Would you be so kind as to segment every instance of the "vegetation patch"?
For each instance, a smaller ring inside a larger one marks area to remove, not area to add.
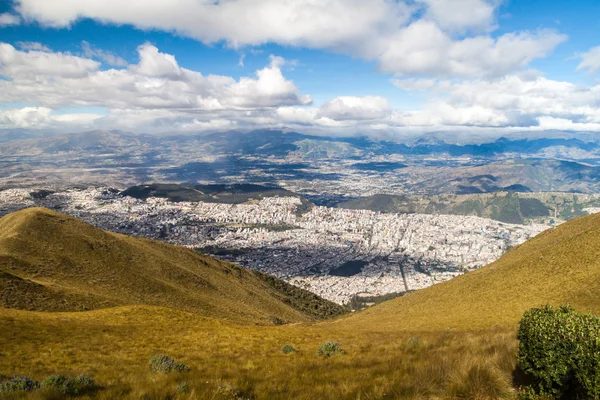
[[[150,368],[153,373],[161,373],[180,372],[184,372],[189,371],[189,367],[182,363],[176,361],[172,358],[166,355],[156,355],[150,358],[149,364]]]
[[[533,308],[525,313],[519,325],[518,334],[519,345],[518,366],[533,382],[532,386],[536,394],[550,396],[556,398],[583,399],[600,399],[600,318],[590,314],[580,314],[567,305],[556,308],[546,306],[541,308]]]
[[[30,392],[34,391],[40,387],[40,383],[26,376],[20,376],[16,375],[0,383],[0,393]]]
[[[62,375],[53,375],[49,376],[41,382],[41,387],[54,389],[66,395],[75,396],[93,392],[97,389],[97,385],[92,377],[84,375],[74,377],[70,377]]]
[[[342,354],[344,353],[339,344],[335,342],[326,342],[322,344],[321,344],[317,351],[317,355],[321,356],[322,357],[330,357],[338,354]]]
[[[177,387],[177,392],[180,394],[185,394],[190,392],[191,390],[190,384],[186,381],[182,382],[180,382]]]
[[[291,344],[285,344],[281,349],[281,351],[285,354],[289,354],[297,351],[296,350]]]

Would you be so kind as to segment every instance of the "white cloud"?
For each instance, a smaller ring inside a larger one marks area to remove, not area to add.
[[[29,79],[41,81],[48,77],[57,78],[79,78],[87,76],[89,73],[98,69],[99,64],[95,61],[58,52],[56,53],[35,50],[26,52],[15,49],[12,45],[0,42],[0,75],[10,78],[20,80],[24,80]]]
[[[90,126],[91,123],[102,116],[95,114],[67,114],[53,115],[52,109],[45,107],[25,107],[17,109],[0,110],[0,128],[28,128],[33,129],[48,128],[65,123],[72,127],[77,126]]]
[[[117,56],[110,52],[103,50],[97,48],[86,41],[82,41],[82,47],[83,53],[86,57],[91,58],[95,58],[100,60],[104,63],[108,65],[115,66],[125,66],[128,64],[127,61],[122,58]]]
[[[391,110],[389,102],[386,98],[375,96],[358,97],[352,96],[340,96],[324,104],[320,109],[318,115],[319,116],[339,121],[352,120],[372,120],[384,118],[390,114]]]
[[[597,46],[584,53],[580,54],[579,57],[581,61],[576,70],[586,70],[591,73],[597,73],[600,69],[600,46]]]
[[[48,47],[38,42],[16,42],[17,47],[18,47],[22,50],[31,50],[47,52],[51,52],[52,50]]]
[[[269,43],[328,50],[376,61],[382,71],[400,75],[414,74],[419,75],[473,77],[498,77],[523,68],[534,59],[546,56],[567,37],[550,31],[507,33],[495,38],[489,34],[496,29],[495,12],[500,1],[490,0],[317,0],[224,0],[215,2],[211,0],[172,0],[168,2],[160,0],[133,1],[109,0],[17,0],[16,10],[27,20],[34,20],[49,26],[67,27],[81,18],[91,18],[104,23],[130,24],[141,29],[158,29],[193,38],[206,43],[225,41],[231,47],[253,46]]]
[[[2,13],[4,14],[0,14],[0,27],[3,27],[16,25],[20,24],[21,20],[19,16],[8,13]]]
[[[113,69],[101,70],[97,61],[68,54],[34,51],[21,51],[6,43],[0,43],[0,75],[9,79],[0,81],[0,101],[7,102],[21,101],[49,107],[64,106],[98,106],[121,109],[134,108],[154,109],[161,108],[201,111],[256,108],[308,104],[312,101],[309,96],[300,94],[294,83],[284,77],[279,66],[286,62],[282,57],[272,57],[270,65],[258,71],[254,77],[243,77],[238,80],[225,76],[203,75],[199,72],[180,67],[173,55],[162,53],[154,45],[144,44],[138,48],[140,62],[119,70]]]
[[[454,40],[434,23],[427,21],[418,21],[397,33],[393,41],[379,57],[381,71],[401,75],[417,75],[474,78],[504,76],[512,71],[526,67],[532,60],[549,55],[556,46],[566,40],[566,36],[551,31],[525,32],[517,34],[506,34],[494,39],[488,36],[469,37],[461,40]]]
[[[435,21],[441,28],[461,32],[470,29],[487,31],[494,27],[494,15],[496,4],[485,0],[422,0],[427,6],[426,18],[427,17]]]
[[[227,126],[223,121],[229,121],[234,125],[241,121],[247,124],[274,123],[278,122],[268,110],[284,106],[308,105],[312,102],[310,96],[301,94],[293,82],[285,78],[280,68],[288,62],[281,57],[271,56],[269,64],[252,76],[236,79],[227,76],[207,75],[181,67],[173,55],[160,52],[155,46],[147,43],[138,47],[139,62],[122,69],[101,70],[98,61],[65,53],[46,51],[42,44],[25,44],[21,47],[32,49],[28,51],[15,49],[12,45],[0,42],[0,73],[5,79],[0,80],[0,103],[20,102],[36,106],[2,112],[2,127],[52,128],[60,124],[76,126],[90,124],[106,128],[169,130],[174,129],[207,129]],[[90,107],[99,106],[109,110],[108,115],[101,116],[94,114],[61,114],[52,112],[64,108]],[[94,55],[99,53],[95,48]]]

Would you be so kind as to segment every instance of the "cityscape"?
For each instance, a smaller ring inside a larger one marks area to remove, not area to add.
[[[540,224],[520,225],[503,223],[485,218],[465,216],[413,214],[387,214],[365,210],[352,210],[315,206],[305,213],[297,213],[302,201],[296,197],[270,197],[241,204],[193,202],[171,202],[162,198],[137,199],[121,195],[117,189],[102,187],[51,192],[11,189],[0,191],[0,216],[27,207],[42,206],[80,218],[97,227],[115,232],[155,239],[205,252],[218,258],[272,275],[339,304],[347,304],[353,296],[380,296],[418,290],[463,274],[495,261],[508,249],[524,242],[550,226]]]

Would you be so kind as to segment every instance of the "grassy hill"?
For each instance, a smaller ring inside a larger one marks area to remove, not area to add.
[[[578,310],[600,313],[600,297],[596,295],[600,282],[600,215],[591,215],[570,221],[515,248],[494,263],[463,276],[334,320],[273,326],[252,325],[225,306],[210,315],[190,308],[153,303],[143,294],[138,302],[129,301],[124,290],[109,300],[128,305],[81,312],[45,312],[0,308],[0,374],[26,373],[38,379],[53,373],[93,375],[102,385],[97,398],[276,399],[517,399],[514,376],[517,344],[514,328],[525,310],[538,305],[571,303]],[[26,270],[25,285],[39,284],[49,290],[64,290],[74,296],[108,297],[100,289],[83,283],[57,267],[52,276],[43,274],[46,263],[69,260],[70,242],[88,241],[100,232],[78,221],[40,209],[12,214],[0,221],[0,249],[12,248],[11,253],[25,264],[9,269],[2,257],[4,275]],[[232,270],[218,276],[226,281],[216,289],[197,289],[219,298],[206,301],[241,307],[260,321],[276,314],[274,308],[300,322],[310,320],[296,308],[285,307],[286,299],[274,300],[276,296],[290,296],[298,300],[305,298],[290,288],[257,276],[255,281]],[[167,248],[171,258],[202,260],[218,269],[229,265],[178,253],[183,249],[139,239],[126,238],[100,231],[111,254],[126,255],[126,246],[142,246],[146,258],[142,266],[161,276],[149,260]],[[159,353],[169,354],[190,367],[190,372],[165,375],[150,374],[147,359]],[[236,291],[231,280],[261,288],[259,302],[247,295],[236,302],[226,290]],[[328,358],[317,357],[317,348],[326,341],[336,341],[345,353]],[[131,279],[150,279],[136,275],[121,277],[133,293],[139,289]],[[79,233],[77,237],[64,235],[50,241],[44,235],[60,235],[63,231]],[[44,257],[35,253],[35,244],[45,243]],[[297,350],[287,355],[280,350],[287,343]],[[217,288],[212,272],[202,277]],[[29,270],[30,257],[38,262],[35,272]],[[178,391],[183,383],[191,389],[187,392]],[[93,275],[83,264],[81,274]],[[14,293],[31,290],[15,286]],[[76,283],[51,285],[48,281]],[[278,294],[268,297],[268,290],[276,290]],[[82,246],[73,251],[88,251]],[[223,322],[220,313],[230,320]],[[185,267],[196,274],[193,266]]]
[[[168,307],[207,316],[244,323],[300,322],[314,319],[324,315],[336,315],[344,311],[340,307],[314,296],[301,300],[300,291],[286,292],[268,283],[259,275],[234,265],[218,261],[188,249],[145,239],[135,238],[103,231],[81,221],[46,209],[34,208],[16,212],[0,219],[0,306],[39,311],[76,311],[123,305],[148,305]]]
[[[501,222],[518,224],[543,221],[547,223],[555,219],[569,220],[576,217],[587,215],[583,209],[590,207],[598,207],[600,202],[596,196],[583,194],[551,192],[547,193],[517,193],[512,190],[503,192],[464,194],[460,195],[450,194],[421,196],[417,195],[400,195],[378,194],[366,197],[349,200],[336,204],[336,208],[363,209],[388,213],[414,213],[433,214],[470,215],[494,219]]]

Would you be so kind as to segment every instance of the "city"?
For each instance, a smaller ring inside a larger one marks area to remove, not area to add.
[[[386,214],[364,210],[351,210],[315,206],[307,212],[298,213],[296,209],[302,203],[297,197],[270,197],[241,204],[193,202],[173,202],[160,198],[137,199],[120,195],[118,190],[103,187],[50,192],[15,189],[0,191],[0,216],[25,207],[42,206],[81,218],[91,224],[110,231],[160,240],[199,250],[225,260],[278,277],[339,304],[347,304],[353,296],[378,296],[421,289],[447,280],[495,261],[509,248],[518,245],[549,227],[541,224],[521,225],[507,224],[489,219],[469,216],[411,214]]]

